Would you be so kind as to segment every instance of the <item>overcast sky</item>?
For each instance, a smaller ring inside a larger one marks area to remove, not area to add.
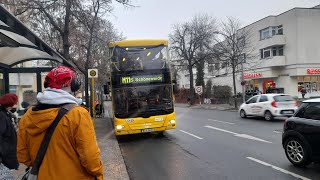
[[[179,22],[183,22],[191,19],[193,15],[200,13],[206,13],[216,18],[221,20],[228,16],[232,16],[237,18],[241,21],[243,25],[247,25],[267,16],[272,15],[277,15],[295,7],[307,7],[305,8],[313,7],[320,4],[320,0],[131,0],[133,4],[140,6],[135,8],[126,8],[119,4],[115,4],[115,8],[113,14],[109,19],[114,23],[116,28],[124,34],[124,35],[128,39],[162,38],[167,39],[169,34],[172,30],[172,25]]]

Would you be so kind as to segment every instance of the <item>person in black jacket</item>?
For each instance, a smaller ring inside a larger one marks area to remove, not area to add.
[[[0,97],[0,179],[4,179],[13,180],[14,178],[11,174],[10,168],[11,169],[18,169],[19,165],[16,154],[17,138],[17,129],[18,127],[14,117],[13,114],[16,110],[16,106],[18,101],[18,99],[17,95],[13,94],[6,94]]]

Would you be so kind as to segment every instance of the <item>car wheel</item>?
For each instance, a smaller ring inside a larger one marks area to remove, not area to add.
[[[265,120],[270,121],[272,121],[274,118],[270,111],[266,111],[264,115]]]
[[[286,140],[284,148],[285,148],[285,152],[288,159],[293,165],[301,167],[304,167],[310,164],[311,163],[310,156],[307,145],[303,142],[300,140],[296,138],[290,138]]]
[[[242,118],[246,118],[247,117],[246,113],[242,108],[240,111],[240,117]]]

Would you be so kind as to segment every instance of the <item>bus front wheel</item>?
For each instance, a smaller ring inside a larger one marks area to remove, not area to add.
[[[157,137],[164,137],[164,131],[160,131],[158,132],[157,133]]]

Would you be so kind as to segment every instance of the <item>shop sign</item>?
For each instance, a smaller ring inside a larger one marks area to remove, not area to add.
[[[251,73],[249,74],[244,74],[243,77],[244,79],[248,79],[253,78],[262,77],[262,74],[260,73]]]
[[[320,74],[320,68],[316,69],[307,69],[307,74]]]

